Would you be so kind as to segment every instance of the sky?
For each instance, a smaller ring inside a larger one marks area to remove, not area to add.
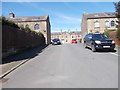
[[[94,13],[111,12],[115,12],[115,7],[113,3],[114,2],[2,2],[2,15],[6,17],[9,17],[9,13],[11,12],[15,13],[16,18],[17,17],[22,16],[43,16],[47,14],[49,15],[50,19],[51,27],[51,31],[54,32],[59,32],[62,28],[62,31],[68,31],[68,28],[71,31],[81,31],[81,24],[82,16],[83,12],[90,13]]]

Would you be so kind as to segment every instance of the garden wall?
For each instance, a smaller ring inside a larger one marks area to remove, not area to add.
[[[111,31],[109,35],[109,37],[113,40],[114,40],[116,45],[120,46],[120,41],[116,36],[116,31]]]
[[[45,39],[43,35],[41,34],[39,35],[31,32],[27,32],[23,30],[12,27],[11,26],[3,25],[2,28],[2,58],[4,58],[11,55],[22,51],[26,49],[35,47],[40,45],[45,44]]]

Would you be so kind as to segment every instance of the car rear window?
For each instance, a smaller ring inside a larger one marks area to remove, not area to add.
[[[72,39],[75,41],[77,39]]]
[[[53,39],[54,42],[59,41],[61,40],[58,39]]]

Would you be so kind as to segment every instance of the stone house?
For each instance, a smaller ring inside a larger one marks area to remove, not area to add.
[[[82,37],[83,39],[85,35],[89,33],[96,33],[96,32],[100,33],[104,33],[104,31],[109,30],[117,30],[116,26],[117,24],[116,20],[117,21],[116,13],[114,12],[105,12],[103,13],[93,13],[87,14],[89,13],[83,13],[81,25]]]
[[[41,31],[39,32],[43,33],[44,36],[46,40],[46,44],[50,44],[51,40],[51,29],[50,20],[48,15],[42,16],[35,16],[21,17],[15,17],[15,14],[13,13],[9,13],[9,18],[8,19],[13,21],[17,24],[19,25],[17,26],[27,27],[31,28],[29,29],[36,31],[37,32]]]
[[[79,43],[82,38],[81,36],[81,32],[77,31],[75,32],[57,32],[51,33],[51,40],[56,39],[54,38],[59,38],[62,43],[64,44],[71,43],[72,39],[77,39],[77,40]]]

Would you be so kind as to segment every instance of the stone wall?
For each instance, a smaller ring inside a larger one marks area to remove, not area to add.
[[[88,19],[87,22],[87,26],[88,30],[87,28],[88,33],[92,33],[90,32],[91,30],[93,34],[94,33],[97,31],[101,32],[99,33],[104,33],[105,30],[117,30],[116,25],[115,27],[110,27],[112,26],[106,27],[105,22],[105,21],[109,21],[110,24],[111,21],[115,21],[115,23],[117,26],[116,20],[117,22],[117,18],[102,18],[100,19]],[[95,28],[94,22],[97,21],[99,22],[99,27],[97,27]]]

